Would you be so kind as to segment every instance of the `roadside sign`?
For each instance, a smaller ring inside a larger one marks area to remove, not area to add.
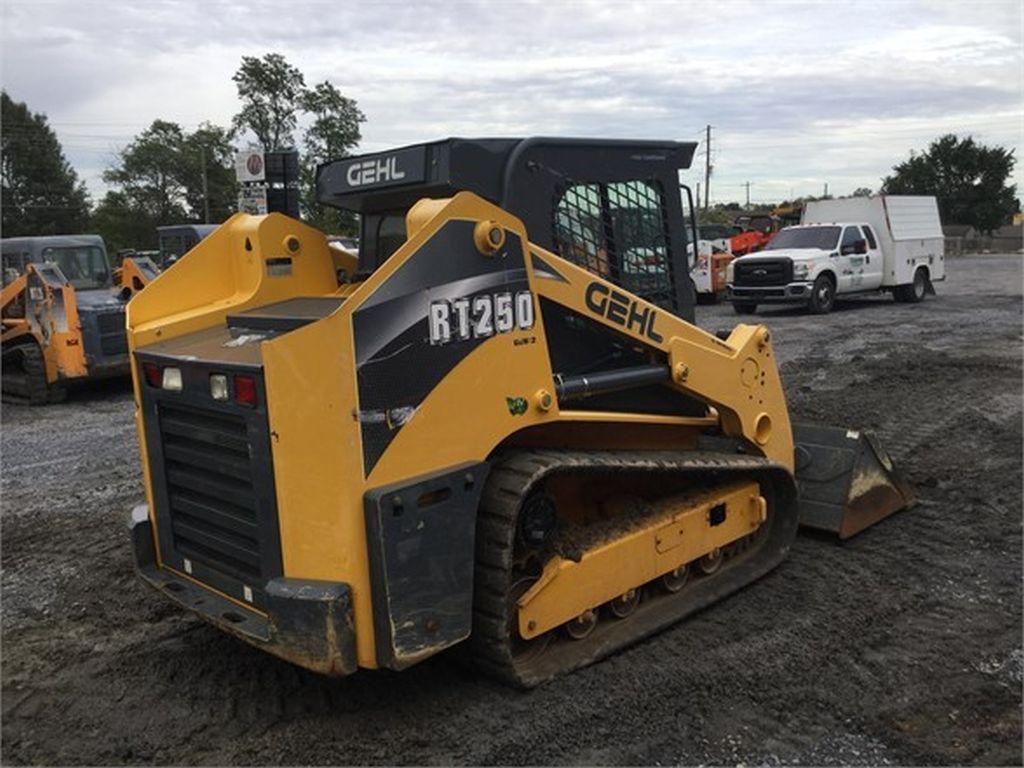
[[[262,215],[267,213],[267,190],[265,186],[261,185],[245,185],[240,188],[238,200],[238,211],[255,215]]]
[[[241,183],[256,182],[261,182],[265,180],[266,174],[264,155],[262,151],[244,151],[237,154],[235,160],[235,168],[237,181]]]

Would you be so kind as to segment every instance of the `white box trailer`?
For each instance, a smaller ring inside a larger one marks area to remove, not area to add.
[[[861,222],[869,224],[877,234],[884,261],[882,287],[890,287],[912,284],[916,270],[923,265],[926,269],[926,277],[931,282],[945,280],[944,247],[945,243],[936,198],[931,196],[878,195],[869,197],[857,197],[809,202],[805,205],[800,224],[823,224],[843,222]]]

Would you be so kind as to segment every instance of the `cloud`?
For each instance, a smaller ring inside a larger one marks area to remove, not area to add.
[[[893,165],[943,132],[971,132],[982,141],[1018,147],[1021,142],[1021,6],[1014,0],[974,3],[968,16],[962,4],[946,2],[824,3],[774,2],[542,2],[525,4],[462,2],[380,3],[84,2],[8,2],[2,9],[2,80],[12,96],[49,115],[72,161],[97,195],[103,188],[98,176],[132,135],[159,116],[192,126],[205,119],[225,125],[238,107],[230,78],[242,56],[279,50],[313,82],[328,79],[358,101],[368,117],[362,147],[368,151],[450,135],[513,135],[550,134],[699,140],[706,124],[712,124],[712,199],[739,199],[748,180],[755,199],[819,192],[826,181],[840,194],[859,186],[875,187]],[[692,185],[700,173],[685,174]]]

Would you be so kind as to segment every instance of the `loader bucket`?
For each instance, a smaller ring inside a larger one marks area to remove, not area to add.
[[[916,501],[911,487],[894,466],[891,459],[876,437],[872,433],[806,424],[794,424],[796,480],[798,485],[800,522],[803,526],[837,534],[840,539],[848,538],[899,510],[912,505]]]

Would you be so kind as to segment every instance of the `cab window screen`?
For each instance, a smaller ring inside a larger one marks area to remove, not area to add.
[[[637,180],[625,182],[578,184],[564,188],[554,212],[554,244],[560,256],[670,311],[677,310],[672,276],[664,195],[658,182]]]
[[[873,231],[870,226],[864,225],[862,229],[867,240],[869,248],[874,249],[877,247],[876,242]]]
[[[75,288],[80,290],[106,287],[110,282],[109,269],[104,252],[97,246],[69,246],[65,247],[47,247],[42,250],[42,260],[54,262]]]

